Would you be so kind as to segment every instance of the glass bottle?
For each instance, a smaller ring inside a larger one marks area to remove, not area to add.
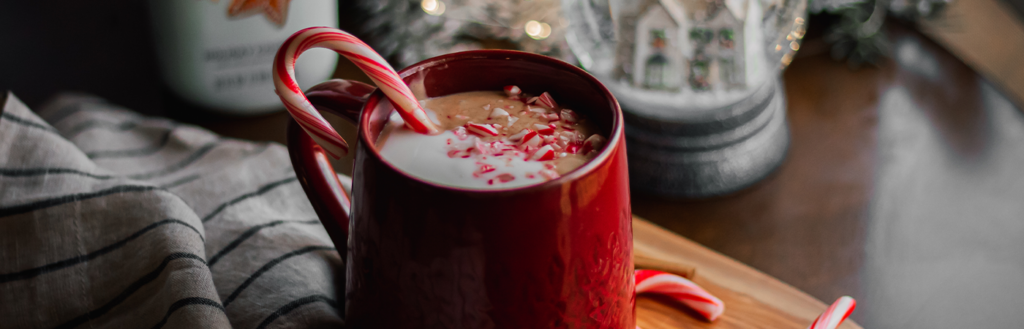
[[[159,65],[164,83],[174,94],[195,105],[218,112],[237,115],[256,115],[283,109],[274,89],[271,71],[273,59],[279,47],[288,36],[301,29],[312,26],[338,27],[337,0],[268,1],[261,0],[149,0],[149,7]],[[311,49],[297,62],[296,73],[300,86],[309,87],[330,77],[337,62],[337,54],[326,49]]]

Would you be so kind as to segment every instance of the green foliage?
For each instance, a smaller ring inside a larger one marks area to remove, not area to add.
[[[734,32],[732,29],[724,28],[719,31],[719,35],[721,39],[721,40],[728,41],[733,41],[734,39]]]
[[[878,60],[890,53],[890,43],[882,27],[887,15],[910,21],[938,14],[951,0],[906,0],[902,1],[884,0],[809,0],[808,9],[811,14],[827,14],[837,18],[828,29],[825,38],[832,46],[832,56],[837,60],[846,60],[851,67],[857,67],[864,64],[877,64]]]
[[[689,33],[690,40],[699,44],[707,44],[712,40],[714,33],[711,29],[703,28],[692,28]]]
[[[656,29],[658,30],[653,30],[651,31],[652,37],[652,39],[665,39],[667,38],[665,30],[661,29]]]
[[[832,45],[831,52],[833,58],[837,60],[845,59],[850,66],[855,68],[865,64],[877,65],[880,59],[889,55],[889,40],[880,25],[874,29],[866,29],[866,22],[872,13],[867,10],[859,8],[848,8],[839,11],[840,17],[839,21],[832,24],[824,39]]]

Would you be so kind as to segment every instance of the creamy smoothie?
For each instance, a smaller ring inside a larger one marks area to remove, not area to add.
[[[419,134],[407,128],[399,115],[393,114],[378,139],[376,145],[385,159],[403,171],[424,180],[448,186],[478,189],[504,189],[531,185],[557,178],[581,166],[596,156],[606,139],[598,134],[594,124],[573,110],[560,107],[547,92],[535,97],[521,93],[518,87],[509,86],[503,91],[483,91],[469,92],[422,100],[421,104],[431,118],[445,132],[435,135]]]

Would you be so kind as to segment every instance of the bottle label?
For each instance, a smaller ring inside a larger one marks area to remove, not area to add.
[[[278,48],[283,40],[274,42],[211,48],[206,49],[203,55],[204,66],[214,73],[211,83],[214,92],[230,92],[257,85],[264,87],[272,86],[272,74],[267,68],[272,62]]]

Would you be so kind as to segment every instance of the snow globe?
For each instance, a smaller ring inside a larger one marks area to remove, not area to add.
[[[604,83],[620,102],[625,114],[631,186],[634,190],[664,196],[698,198],[727,194],[748,186],[765,177],[782,163],[789,143],[785,94],[780,78],[781,72],[792,59],[804,34],[807,0],[562,0],[562,15],[567,19],[566,40],[580,65]]]

